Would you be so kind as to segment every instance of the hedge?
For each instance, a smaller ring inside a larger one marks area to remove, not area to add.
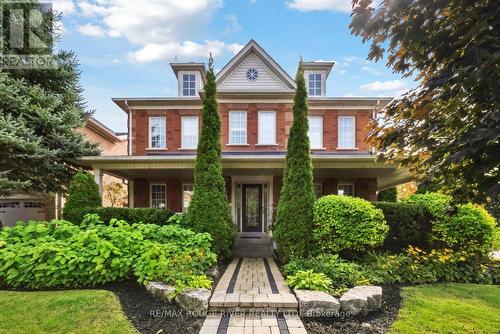
[[[88,208],[73,208],[69,211],[64,212],[64,219],[75,224],[80,224],[86,214],[98,214],[105,223],[113,218],[119,220],[123,220],[131,224],[138,223],[162,225],[166,225],[168,220],[175,213],[172,211],[167,209],[149,208],[125,208],[103,207],[92,207]]]
[[[383,202],[374,202],[373,205],[383,211],[385,219],[389,227],[389,232],[381,248],[391,252],[398,252],[406,249],[410,245],[427,250],[431,248],[430,235],[432,228],[432,217],[427,208],[421,204]]]

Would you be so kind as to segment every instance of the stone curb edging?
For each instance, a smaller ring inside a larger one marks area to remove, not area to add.
[[[357,286],[350,289],[338,299],[325,292],[308,290],[294,289],[295,294],[299,303],[299,314],[304,317],[328,317],[337,316],[341,313],[351,316],[364,315],[377,310],[381,308],[382,304],[382,288],[379,286]]]

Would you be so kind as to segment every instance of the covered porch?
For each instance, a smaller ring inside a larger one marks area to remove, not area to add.
[[[196,155],[192,154],[186,155],[139,156],[116,156],[82,157],[79,162],[84,166],[93,169],[96,181],[102,193],[102,177],[103,173],[119,177],[128,181],[129,207],[153,207],[168,208],[176,212],[184,212],[187,208],[194,189],[194,167]],[[247,237],[262,237],[270,234],[270,229],[278,202],[282,183],[285,154],[264,155],[260,154],[222,154],[223,173],[226,183],[226,190],[234,221],[240,236]],[[407,171],[395,165],[376,161],[374,155],[312,154],[315,192],[319,196],[330,194],[340,194],[360,197],[375,202],[378,190],[385,189],[410,180]]]

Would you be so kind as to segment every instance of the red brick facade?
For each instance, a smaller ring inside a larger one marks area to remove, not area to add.
[[[279,103],[222,103],[218,105],[221,118],[221,143],[223,151],[286,151],[287,140],[292,122],[292,104]],[[180,151],[186,151],[181,149],[181,116],[201,115],[200,110],[169,109],[167,110],[134,110],[132,114],[132,155],[165,154]],[[366,140],[368,134],[368,125],[371,119],[371,110],[316,110],[309,111],[310,116],[323,116],[323,143],[327,152],[351,151],[362,152],[368,152],[372,149]],[[229,111],[247,111],[247,145],[229,145]],[[276,145],[258,145],[258,111],[276,111]],[[356,150],[338,150],[338,120],[339,116],[354,116],[356,128]],[[161,116],[166,118],[166,141],[167,149],[149,150],[149,117]],[[201,116],[199,123],[201,127]]]

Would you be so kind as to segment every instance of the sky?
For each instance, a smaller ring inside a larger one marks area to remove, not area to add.
[[[251,38],[255,40],[294,78],[300,56],[306,61],[322,60],[335,61],[335,65],[327,81],[327,96],[398,96],[417,85],[410,79],[404,79],[385,66],[384,59],[377,63],[366,60],[370,45],[363,44],[361,38],[351,35],[348,27],[350,22],[350,0],[137,0],[53,0],[53,8],[63,14],[57,48],[75,51],[80,65],[82,85],[89,109],[94,110],[94,117],[115,131],[126,132],[126,114],[110,100],[114,97],[161,97],[177,95],[177,85],[175,76],[169,65],[170,61],[185,61],[206,62],[210,51],[214,56],[214,68],[219,71]]]

